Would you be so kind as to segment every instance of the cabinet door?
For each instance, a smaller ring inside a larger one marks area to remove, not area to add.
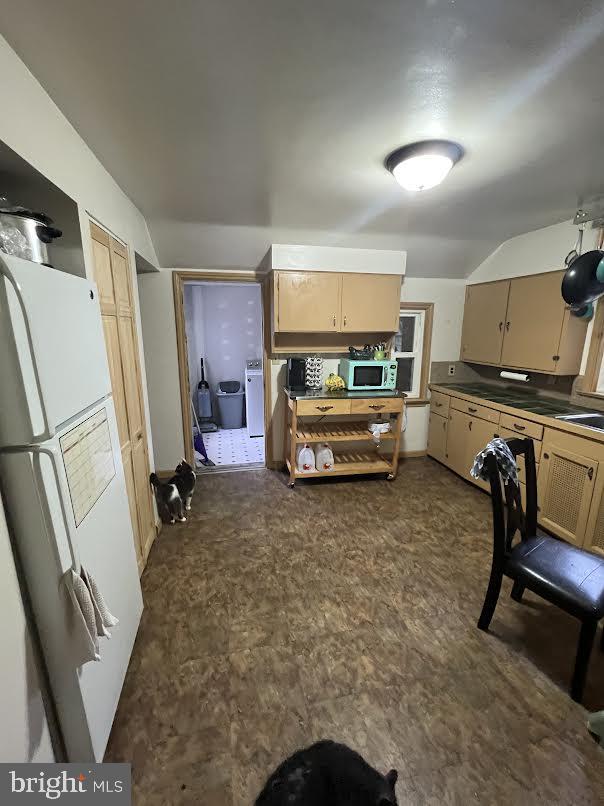
[[[341,275],[337,273],[280,271],[276,273],[276,332],[336,332],[340,330],[341,286]]]
[[[341,315],[342,331],[354,333],[376,333],[397,332],[399,325],[401,278],[396,275],[383,275],[342,273],[342,298]]]
[[[582,546],[585,540],[588,517],[598,470],[598,462],[588,457],[567,451],[550,442],[544,440],[538,479],[539,522],[546,529],[560,537],[576,545]]]
[[[445,462],[448,420],[447,418],[434,413],[430,413],[429,418],[428,441],[428,454],[439,461]]]
[[[102,313],[115,313],[115,298],[111,263],[110,236],[94,224],[91,224],[91,239],[93,255],[94,271],[94,280],[97,285],[99,296],[99,301]]]
[[[468,439],[470,416],[456,410],[450,409],[448,420],[445,462],[449,467],[460,475],[467,477],[469,472],[466,466],[467,445]]]
[[[447,418],[431,412],[428,424],[428,456],[432,456],[440,462],[444,462],[447,449],[447,426],[450,424]]]
[[[475,456],[485,448],[488,442],[493,439],[497,430],[497,425],[488,421],[476,418],[472,418],[468,425],[467,449],[466,460],[466,477],[478,486],[485,490],[490,491],[490,483],[481,479],[476,479],[470,475],[470,470],[473,464]]]
[[[565,313],[565,304],[560,291],[562,272],[555,272],[516,278],[511,281],[501,362],[505,366],[554,373],[559,359],[558,352]]]
[[[604,478],[599,477],[595,487],[591,505],[583,548],[604,555]]]
[[[485,284],[471,285],[467,287],[463,321],[461,359],[465,361],[471,361],[479,363],[496,364],[500,363],[510,282],[506,280]]]

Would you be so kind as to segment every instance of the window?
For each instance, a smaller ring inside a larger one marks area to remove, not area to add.
[[[433,303],[401,303],[398,332],[394,335],[393,354],[398,363],[397,382],[397,388],[409,395],[409,401],[426,401],[430,364],[430,349],[432,325]]]

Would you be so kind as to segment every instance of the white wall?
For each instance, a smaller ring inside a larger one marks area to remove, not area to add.
[[[468,278],[468,284],[472,284],[563,269],[565,257],[575,244],[578,230],[571,220],[547,227],[528,232],[504,242],[488,257],[484,260]],[[596,248],[597,230],[585,228],[582,250],[586,251]],[[590,322],[587,333],[580,372],[584,373],[592,332],[592,323]]]
[[[232,284],[214,283],[201,286],[201,293],[203,301],[202,325],[203,331],[202,343],[196,345],[197,356],[202,352],[205,356],[206,376],[212,390],[222,380],[238,380],[244,388],[246,360],[262,358],[262,310],[260,285],[250,283],[238,285]]]
[[[2,594],[2,603],[0,607],[0,632],[4,648],[2,655],[2,669],[0,691],[0,710],[2,725],[0,732],[0,762],[34,762],[41,763],[55,761],[32,646],[32,639],[28,629],[3,508],[0,499],[0,590]]]
[[[145,361],[147,369],[147,384],[150,406],[150,417],[155,465],[159,470],[169,470],[174,468],[183,455],[184,447],[178,368],[176,334],[171,269],[164,269],[159,272],[139,275],[138,281]],[[250,272],[241,272],[242,276],[250,276]]]
[[[2,90],[3,112],[0,116],[0,139],[37,169],[77,203],[81,228],[87,277],[93,279],[93,263],[88,214],[128,245],[130,252],[130,266],[135,279],[135,250],[154,266],[158,265],[157,258],[145,218],[124,193],[35,78],[4,39],[0,35],[0,73],[4,78]],[[148,424],[149,416],[145,366],[143,357],[140,315],[137,311],[137,326],[143,383],[143,395]],[[152,444],[151,427],[147,429],[150,448]],[[133,282],[135,298],[137,283]],[[139,310],[139,299],[134,300]]]
[[[405,277],[400,298],[406,302],[415,302],[434,303],[434,311],[431,356],[431,361],[447,361],[454,362],[459,360],[461,340],[461,330],[465,297],[465,280],[411,278]],[[429,406],[407,406],[407,426],[401,438],[401,452],[410,453],[427,450]]]

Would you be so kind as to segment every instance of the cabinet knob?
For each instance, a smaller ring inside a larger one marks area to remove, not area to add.
[[[592,467],[591,466],[588,470],[587,474],[590,481],[593,479],[594,472],[594,468]]]
[[[498,327],[500,332],[501,330],[502,332],[503,326],[503,321],[500,321]]]
[[[333,324],[335,328],[336,322],[336,317],[334,314],[333,319]]]
[[[475,413],[477,412],[477,408],[473,407],[468,407],[468,412],[471,413]]]
[[[377,405],[379,404],[370,404],[369,407],[370,409],[375,410],[380,410],[384,408],[384,406],[383,404]]]
[[[348,316],[344,315],[343,323],[345,327],[347,323],[347,317]]]
[[[543,458],[547,460],[548,458],[549,460],[549,454],[547,453],[543,453]]]
[[[506,331],[509,331],[510,327],[510,321],[507,321],[505,327],[506,325]]]
[[[324,406],[326,405],[322,406],[318,406],[316,407],[319,411],[324,412],[331,410],[334,407],[330,405]]]
[[[472,421],[470,421],[469,424],[469,429],[471,432],[472,428]]]

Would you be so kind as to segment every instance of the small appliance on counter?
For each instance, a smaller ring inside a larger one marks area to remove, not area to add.
[[[374,350],[369,344],[365,344],[363,348],[359,349],[352,346],[349,347],[349,359],[358,361],[363,360],[369,360],[373,359],[374,355]]]
[[[287,387],[293,391],[304,391],[306,388],[306,363],[304,358],[289,358],[287,362]]]
[[[342,359],[339,364],[339,374],[343,379],[349,391],[387,390],[396,388],[397,369],[398,367],[396,361],[388,360],[360,360]]]

